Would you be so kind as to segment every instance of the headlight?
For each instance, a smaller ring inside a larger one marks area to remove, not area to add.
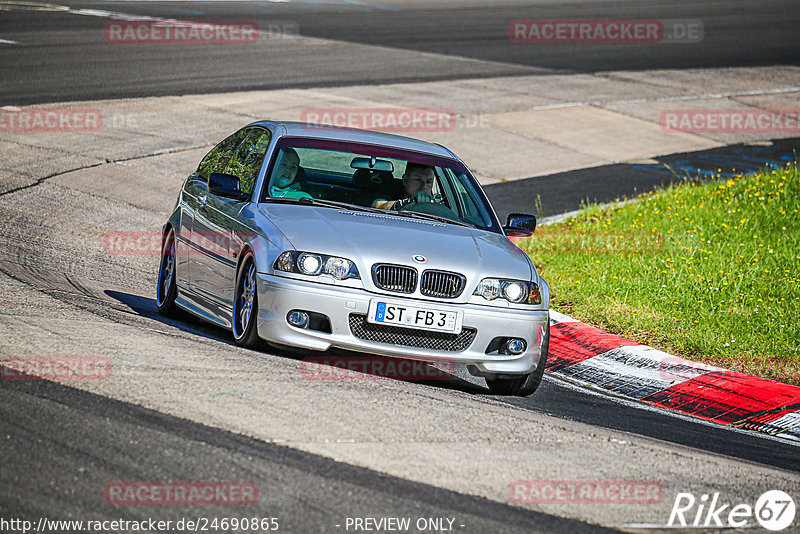
[[[474,293],[475,294],[481,296],[487,300],[493,300],[500,296],[500,281],[497,279],[488,278],[490,279],[484,279],[479,283],[477,288]]]
[[[302,252],[297,259],[297,267],[302,274],[314,276],[320,274],[322,267],[322,262],[319,255]]]
[[[509,281],[502,284],[502,289],[503,297],[510,302],[517,303],[521,302],[527,299],[526,290],[527,289],[524,283],[512,281]]]
[[[512,303],[519,304],[541,304],[541,294],[536,283],[525,281],[490,278],[484,278],[478,285],[473,294],[480,296],[487,300],[493,300],[501,296],[506,300]]]
[[[325,272],[337,279],[342,280],[347,278],[350,273],[351,269],[355,269],[355,266],[347,259],[335,257],[329,257],[325,264]]]
[[[279,255],[274,266],[274,270],[301,274],[309,276],[317,276],[326,274],[338,280],[344,280],[350,278],[360,278],[356,265],[348,259],[307,252],[295,251],[285,251]]]

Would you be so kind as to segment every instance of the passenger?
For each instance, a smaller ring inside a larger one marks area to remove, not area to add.
[[[287,198],[291,199],[308,198],[314,198],[310,194],[301,190],[302,184],[296,178],[301,170],[299,157],[296,151],[291,148],[283,149],[281,160],[274,172],[274,179],[271,188],[271,196],[274,198]]]
[[[427,165],[410,162],[408,162],[402,178],[404,193],[404,198],[397,200],[388,200],[384,198],[378,198],[373,202],[372,207],[388,210],[393,210],[398,211],[403,207],[412,203],[435,202],[435,197],[432,193],[432,189],[435,177],[433,167]]]

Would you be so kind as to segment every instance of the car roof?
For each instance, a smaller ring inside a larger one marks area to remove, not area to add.
[[[344,141],[385,146],[419,152],[442,157],[459,160],[455,154],[441,145],[403,136],[360,129],[325,125],[315,125],[302,122],[280,121],[273,121],[263,120],[252,124],[249,126],[257,125],[281,129],[280,136],[287,136]]]

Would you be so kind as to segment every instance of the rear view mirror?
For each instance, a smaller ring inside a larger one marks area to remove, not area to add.
[[[354,157],[349,167],[356,169],[366,169],[375,171],[392,172],[395,170],[392,162],[388,160],[381,160],[373,156],[371,157]]]

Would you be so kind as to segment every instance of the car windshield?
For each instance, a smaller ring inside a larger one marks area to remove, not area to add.
[[[402,216],[416,216],[464,224],[501,233],[500,227],[483,192],[467,169],[458,161],[399,149],[347,142],[288,137],[281,140],[268,166],[266,183],[261,196],[261,202],[297,202],[302,204],[359,209],[379,209]]]

